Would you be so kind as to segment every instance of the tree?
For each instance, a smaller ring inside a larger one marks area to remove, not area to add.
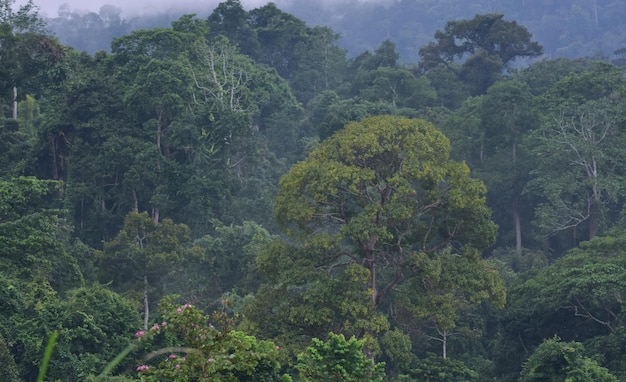
[[[209,29],[209,37],[213,39],[219,36],[228,38],[229,41],[237,46],[245,54],[251,57],[257,57],[260,53],[260,46],[258,41],[256,32],[251,25],[252,21],[249,14],[243,7],[239,0],[227,0],[218,4],[206,21]]]
[[[519,382],[543,381],[584,382],[616,382],[619,380],[605,368],[598,365],[596,361],[583,355],[584,348],[582,344],[574,341],[566,343],[560,341],[557,336],[544,342],[536,349],[524,365]]]
[[[88,287],[82,287],[69,291],[67,297],[61,301],[58,320],[59,337],[56,344],[52,362],[48,370],[47,377],[75,381],[86,380],[88,376],[96,374],[103,370],[114,355],[120,354],[131,342],[130,338],[140,324],[140,316],[137,312],[136,304],[103,286],[95,285]],[[118,370],[132,365],[127,360],[118,366]]]
[[[147,329],[150,318],[150,307],[149,294],[158,291],[159,280],[172,271],[174,265],[182,261],[193,254],[194,249],[189,247],[190,233],[189,228],[182,224],[174,224],[171,219],[164,219],[158,224],[151,219],[146,212],[141,213],[134,211],[127,215],[124,222],[124,227],[114,239],[104,244],[104,250],[98,253],[100,261],[101,277],[105,282],[114,281],[113,287],[122,291],[134,290],[141,292],[144,311],[144,329]]]
[[[7,276],[27,282],[33,280],[48,282],[64,291],[80,284],[82,280],[82,275],[75,259],[70,256],[68,252],[70,245],[69,233],[71,229],[63,217],[63,210],[52,208],[60,204],[57,197],[60,184],[54,181],[41,180],[33,177],[19,177],[0,181],[0,271]]]
[[[480,118],[481,131],[479,163],[471,161],[470,165],[476,172],[476,176],[484,181],[488,190],[488,204],[496,213],[496,221],[501,229],[500,235],[510,237],[507,241],[501,239],[500,244],[513,247],[520,253],[524,245],[524,240],[529,234],[532,208],[527,207],[532,202],[524,190],[530,178],[528,169],[533,167],[532,157],[528,149],[523,143],[530,133],[539,126],[539,121],[533,108],[533,98],[529,88],[525,84],[515,81],[498,81],[490,87],[485,95],[481,97],[477,112]]]
[[[501,72],[505,68],[514,60],[521,57],[535,57],[543,54],[543,49],[539,43],[531,41],[531,34],[527,29],[513,21],[505,21],[502,14],[480,14],[469,20],[448,21],[443,31],[436,31],[435,40],[419,50],[422,61],[419,66],[426,71],[442,65],[455,72],[469,86],[473,95],[482,94]],[[460,59],[464,59],[460,66],[457,65]]]
[[[466,259],[480,273],[493,281],[471,286],[450,280],[459,296],[474,293],[463,288],[476,290],[472,303],[490,299],[501,302],[502,295],[497,276],[480,258],[479,251],[491,243],[496,232],[484,202],[484,185],[470,177],[466,165],[449,160],[448,140],[427,121],[380,115],[349,124],[324,142],[303,161],[295,164],[281,180],[275,211],[277,220],[290,239],[275,241],[257,256],[258,269],[269,279],[243,311],[248,319],[265,335],[301,342],[303,335],[320,338],[329,332],[342,333],[368,339],[368,355],[378,355],[377,335],[389,327],[385,312],[395,313],[398,307],[393,296],[405,290],[410,295],[413,286],[428,275],[425,258],[437,260],[447,250]],[[458,268],[449,268],[451,278],[464,279],[456,272]]]
[[[175,306],[173,297],[168,297],[160,306],[164,321],[155,324],[148,330],[137,332],[136,336],[141,343],[157,339],[165,333],[170,345],[154,351],[143,358],[143,364],[136,368],[142,381],[162,381],[166,380],[207,382],[212,381],[277,381],[288,382],[292,379],[287,375],[280,375],[280,365],[277,360],[281,348],[270,341],[258,340],[254,337],[233,328],[234,320],[218,312],[208,317],[199,309],[189,304]],[[157,363],[154,359],[162,359],[166,360]]]
[[[475,327],[459,325],[462,317],[466,322],[471,321],[468,317],[475,316],[479,301],[490,299],[497,308],[504,307],[506,291],[498,274],[476,259],[479,254],[453,254],[448,250],[439,252],[436,257],[431,258],[425,255],[417,256],[408,265],[417,270],[416,275],[406,282],[403,289],[394,295],[395,319],[399,325],[411,332],[421,332],[424,338],[438,342],[441,346],[441,356],[444,360],[449,358],[449,342],[453,336],[468,335]]]
[[[489,218],[490,212],[484,205],[484,185],[469,177],[468,166],[449,160],[449,140],[426,121],[386,116],[380,116],[350,124],[327,140],[304,161],[297,164],[281,179],[276,205],[276,217],[287,234],[309,246],[325,249],[327,254],[320,264],[332,268],[347,264],[359,264],[369,271],[367,286],[377,307],[381,305],[392,291],[409,277],[406,264],[421,253],[434,257],[444,247],[453,246],[457,249],[464,246],[482,249],[492,243],[496,228]]]
[[[184,294],[194,305],[208,311],[226,307],[236,312],[241,307],[236,305],[238,300],[257,290],[262,278],[257,269],[255,258],[265,244],[271,242],[274,238],[268,231],[254,222],[246,221],[241,225],[217,225],[212,234],[208,234],[194,241],[194,245],[202,255],[197,258],[190,259],[180,266],[178,271],[165,278],[163,282],[170,293]],[[207,279],[207,274],[212,276]]]
[[[306,382],[317,381],[333,382],[348,381],[384,381],[384,363],[374,363],[373,359],[368,359],[364,353],[365,340],[358,340],[354,337],[346,340],[343,334],[329,333],[327,342],[313,337],[311,344],[304,352],[299,354],[296,367],[302,380]]]
[[[308,29],[307,38],[297,43],[296,48],[299,65],[290,84],[297,99],[305,104],[325,90],[335,89],[343,83],[345,79],[347,66],[346,52],[336,44],[340,36],[327,27],[317,26]]]
[[[0,365],[3,371],[2,380],[4,382],[20,382],[18,370],[14,360],[6,344],[6,342],[0,333]]]
[[[614,353],[626,345],[623,335],[626,325],[624,305],[622,297],[626,291],[626,282],[623,277],[626,266],[626,254],[623,249],[626,239],[623,229],[615,228],[605,236],[599,236],[587,242],[581,242],[579,248],[573,249],[548,267],[529,272],[514,283],[509,293],[509,304],[501,321],[503,338],[505,347],[500,350],[496,360],[501,373],[521,365],[524,357],[530,355],[534,347],[539,346],[543,340],[557,335],[565,341],[579,341],[586,350],[585,354],[601,355],[602,365],[609,367],[613,373],[623,373],[624,367],[621,359]]]
[[[32,86],[50,79],[52,70],[65,56],[65,50],[56,39],[47,34],[43,21],[39,18],[37,6],[30,0],[20,6],[16,13],[13,6],[15,0],[1,0],[0,5],[0,73],[0,97],[11,99],[12,118],[17,120],[17,108],[19,99],[30,93],[42,90]],[[22,88],[21,95],[18,99],[18,88]]]
[[[622,95],[626,90],[626,81],[620,69],[609,64],[598,64],[592,70],[579,74],[573,74],[559,81],[542,99],[542,124],[532,138],[533,152],[538,160],[538,168],[533,172],[534,178],[528,188],[544,199],[544,203],[536,209],[536,222],[544,235],[554,235],[562,231],[571,232],[575,244],[579,239],[581,228],[587,230],[581,238],[590,240],[610,224],[608,208],[619,209],[619,195],[623,187],[623,152],[621,148],[624,143],[623,127],[626,120]]]

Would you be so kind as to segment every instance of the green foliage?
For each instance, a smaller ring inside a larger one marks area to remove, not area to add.
[[[517,380],[525,357],[554,334],[583,345],[565,344],[563,353],[573,360],[571,380],[602,380],[604,366],[614,375],[625,374],[623,233],[607,230],[619,221],[623,202],[624,74],[617,67],[581,60],[545,60],[526,69],[511,69],[516,59],[536,57],[542,50],[527,31],[533,29],[552,58],[572,51],[593,53],[579,35],[592,39],[598,52],[620,39],[622,31],[603,36],[604,27],[625,15],[620,1],[574,2],[526,0],[524,8],[505,1],[500,9],[529,28],[490,13],[463,20],[463,14],[492,11],[493,2],[403,1],[381,5],[330,4],[335,16],[367,26],[368,34],[340,41],[367,51],[348,60],[336,32],[324,26],[312,27],[273,4],[247,11],[238,0],[226,0],[205,21],[188,14],[167,25],[128,32],[145,19],[124,21],[113,6],[82,15],[65,7],[53,23],[71,28],[82,41],[91,33],[123,35],[112,43],[112,53],[80,54],[46,34],[32,1],[16,9],[14,0],[0,0],[0,185],[0,337],[1,371],[9,370],[12,379],[36,380],[49,334],[59,332],[47,373],[49,380],[131,380],[138,375],[110,377],[137,368],[134,350],[147,351],[145,380],[280,380],[278,360],[290,369],[312,339],[338,333],[362,344],[355,356],[384,357],[391,380]],[[246,314],[238,329],[222,316],[208,319],[200,312],[150,332],[155,341],[128,341],[139,325],[138,302],[143,297],[145,321],[158,296],[175,291],[185,295],[186,300],[209,310]],[[408,42],[424,59],[418,68],[403,64]],[[452,19],[430,44],[418,49],[436,25]],[[388,115],[425,118],[443,128],[452,145],[430,123]],[[554,261],[575,244],[607,231],[611,235],[598,237]],[[241,329],[278,342],[281,348],[243,333]],[[341,353],[328,354],[334,365],[344,364]],[[507,285],[510,305],[501,314]],[[279,223],[288,236],[273,237]],[[539,350],[542,361],[560,363]],[[17,92],[17,117],[13,116],[14,88]],[[229,365],[226,352],[241,357]],[[370,42],[386,34],[394,40]],[[568,229],[568,218],[582,220]],[[278,178],[301,159],[279,183]],[[307,16],[320,18],[325,9]],[[111,284],[93,285],[95,278]]]
[[[149,217],[147,213],[131,212],[125,218],[124,227],[112,241],[105,243],[104,250],[98,253],[99,267],[101,271],[100,278],[106,282],[113,282],[113,289],[138,297],[142,296],[144,311],[144,328],[147,328],[149,317],[149,295],[158,295],[163,293],[161,280],[167,275],[174,271],[175,265],[195,256],[198,249],[190,246],[191,239],[189,228],[183,224],[176,224],[170,219],[163,219],[162,223],[157,223]]]
[[[410,336],[404,333],[397,327],[392,330],[386,331],[381,338],[381,346],[385,355],[389,358],[391,362],[389,366],[391,366],[398,371],[409,370],[412,364],[415,360],[415,356],[412,352],[412,345]]]
[[[415,321],[421,322],[422,331],[427,333],[432,332],[428,336],[443,342],[443,357],[447,358],[446,342],[453,333],[456,326],[461,317],[468,317],[476,313],[477,305],[483,301],[489,300],[498,308],[504,307],[506,291],[499,274],[485,262],[477,261],[473,258],[477,254],[453,254],[445,251],[432,258],[423,254],[415,254],[409,262],[409,266],[417,270],[415,276],[406,282],[407,287],[405,291],[399,293],[396,302],[399,313],[397,319],[406,325],[415,326]],[[428,329],[434,325],[435,330]]]
[[[62,302],[63,313],[60,324],[59,337],[52,362],[47,376],[54,377],[71,376],[76,382],[104,369],[111,356],[120,352],[129,344],[128,337],[134,333],[140,322],[137,312],[137,304],[111,291],[103,286],[96,285],[89,287],[84,287],[69,291],[67,297]],[[127,361],[117,368],[120,369],[130,366]]]
[[[354,337],[346,340],[343,334],[329,333],[327,342],[314,338],[310,346],[302,353],[298,354],[298,363],[296,364],[301,380],[306,381],[384,381],[384,363],[375,363],[372,359],[368,359],[364,353],[366,344],[365,340],[358,340]]]
[[[153,325],[149,331],[141,331],[136,334],[140,341],[147,341],[161,333],[165,333],[173,345],[150,353],[144,359],[148,364],[141,365],[136,368],[142,381],[161,381],[166,380],[191,381],[290,381],[289,376],[279,374],[280,365],[276,359],[280,348],[270,341],[261,341],[240,331],[232,329],[232,320],[224,315],[217,313],[210,317],[206,316],[198,309],[188,304],[181,306],[174,305],[171,299],[166,299],[161,305],[164,322]]]
[[[608,208],[620,208],[619,196],[623,187],[621,164],[623,153],[621,149],[624,138],[622,127],[626,121],[621,94],[626,91],[626,84],[621,70],[609,64],[598,64],[589,71],[568,76],[559,81],[541,99],[543,114],[542,126],[532,138],[533,153],[538,159],[538,165],[534,172],[534,178],[528,187],[530,191],[542,197],[544,201],[536,210],[536,223],[544,235],[554,235],[563,232],[573,232],[582,239],[591,239],[612,223],[606,219]]]
[[[14,360],[7,346],[4,338],[0,334],[0,366],[4,373],[0,377],[0,381],[5,382],[16,382],[20,381],[19,376],[18,370]]]
[[[466,165],[448,160],[449,148],[447,139],[426,121],[386,116],[380,116],[350,124],[326,141],[309,155],[308,159],[293,166],[289,173],[281,179],[280,188],[276,204],[276,215],[279,222],[293,238],[302,239],[314,232],[305,242],[329,252],[326,262],[330,266],[344,255],[348,263],[366,261],[365,266],[370,272],[368,285],[378,306],[393,288],[407,277],[400,271],[413,251],[433,252],[454,240],[482,249],[491,243],[496,229],[489,220],[482,195],[484,186],[470,177]],[[390,263],[396,271],[394,276],[377,278],[377,267]],[[341,242],[348,244],[353,249],[346,251]]]
[[[225,308],[235,311],[240,310],[240,297],[253,293],[257,290],[262,278],[257,269],[255,258],[265,244],[271,242],[274,238],[268,231],[255,222],[246,221],[241,225],[219,225],[215,227],[213,234],[204,236],[194,241],[196,256],[187,259],[179,264],[176,272],[171,272],[163,281],[165,288],[171,293],[192,296],[194,304],[208,311],[220,308]],[[212,276],[207,279],[207,274]]]
[[[626,257],[623,250],[624,234],[621,230],[613,230],[609,235],[581,243],[580,248],[574,249],[551,265],[522,277],[511,289],[509,296],[510,304],[502,320],[504,339],[510,341],[510,349],[501,351],[498,357],[509,358],[505,362],[510,366],[515,363],[510,359],[517,359],[521,365],[520,356],[524,351],[540,344],[543,339],[557,335],[565,341],[578,341],[595,350],[595,354],[607,360],[611,360],[611,370],[622,370],[619,362],[614,362],[613,349],[625,346],[620,338],[625,326],[623,304],[621,297],[626,289],[626,284],[623,278]]]
[[[594,382],[610,382],[619,380],[605,368],[598,365],[596,361],[583,355],[583,345],[578,342],[561,342],[559,338],[555,338],[547,340],[537,347],[524,365],[519,382],[541,381]]]
[[[424,121],[381,115],[348,125],[312,151],[306,160],[295,165],[281,180],[276,209],[277,219],[294,243],[275,241],[256,258],[259,269],[268,279],[243,312],[261,333],[271,338],[287,338],[285,342],[295,343],[294,337],[301,334],[319,338],[329,332],[375,337],[389,327],[384,310],[393,309],[395,320],[404,312],[411,311],[413,316],[436,314],[432,319],[449,329],[453,327],[458,314],[466,314],[471,305],[490,299],[499,307],[504,303],[504,289],[497,273],[480,260],[479,250],[492,241],[495,228],[489,220],[489,211],[484,207],[483,184],[470,178],[466,165],[449,160],[448,140],[430,124]],[[370,351],[379,351],[375,342],[368,345]],[[464,248],[449,245],[453,242],[466,244]]]
[[[530,179],[529,169],[535,165],[533,157],[524,142],[532,130],[537,129],[538,119],[533,104],[534,100],[529,87],[523,83],[515,80],[498,81],[490,86],[485,95],[469,99],[448,119],[445,131],[450,134],[456,156],[465,159],[476,177],[485,182],[488,191],[487,202],[494,212],[494,220],[500,227],[497,245],[510,246],[521,252],[523,247],[532,245],[532,227],[529,223],[532,219],[532,208],[526,207],[535,201],[525,192],[526,186]]]
[[[58,182],[37,179],[33,177],[19,177],[0,181],[0,272],[25,281],[37,279],[47,280],[55,286],[66,290],[79,285],[83,280],[77,261],[68,254],[71,229],[64,219],[61,210],[47,207],[56,205]]]
[[[444,31],[436,31],[435,36],[435,41],[420,49],[420,55],[423,61],[419,64],[423,69],[428,70],[442,65],[456,72],[459,78],[469,86],[470,93],[476,95],[483,94],[486,90],[496,79],[500,73],[510,62],[519,57],[535,57],[543,54],[543,48],[539,43],[531,41],[531,33],[524,27],[519,25],[514,21],[510,22],[504,20],[501,14],[480,14],[469,20],[461,20],[449,21],[446,25]],[[461,59],[465,60],[457,70],[453,64]]]
[[[479,375],[474,371],[468,368],[463,362],[456,360],[444,359],[430,355],[428,358],[420,359],[416,368],[410,371],[409,375],[413,380],[418,381],[449,382],[464,382],[479,381]]]
[[[43,382],[48,368],[48,364],[50,359],[58,337],[58,332],[54,331],[49,337],[47,346],[46,346],[44,354],[37,379],[37,382]]]
[[[246,302],[243,312],[248,324],[262,336],[279,339],[288,354],[296,355],[305,348],[310,338],[321,338],[330,332],[345,333],[350,336],[365,333],[375,335],[387,329],[389,324],[385,315],[375,310],[370,291],[366,286],[369,275],[368,270],[355,264],[346,266],[340,265],[329,273],[319,271],[317,264],[324,258],[324,252],[313,249],[301,249],[293,248],[283,241],[277,240],[266,247],[257,258],[257,266],[269,282],[261,286],[252,300]],[[377,347],[376,343],[371,343],[372,351]]]

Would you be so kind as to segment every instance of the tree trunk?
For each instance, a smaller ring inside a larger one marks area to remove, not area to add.
[[[590,209],[589,220],[589,225],[588,229],[589,241],[597,236],[598,226],[599,225],[597,213],[595,209],[596,205],[595,201],[592,201],[592,204]]]
[[[143,300],[144,308],[144,330],[148,331],[149,319],[149,310],[148,289],[148,279],[146,275],[144,275],[144,296]]]
[[[447,340],[448,334],[446,329],[445,328],[442,332],[442,355],[444,360],[447,359]]]
[[[376,287],[376,268],[374,256],[373,252],[367,256],[368,266],[369,272],[370,270],[370,275],[368,283],[368,287],[372,290],[372,298],[375,305],[379,304],[378,303],[378,295]]]
[[[17,91],[17,87],[15,86],[13,86],[13,119],[16,120],[17,120],[18,116],[18,110]]]
[[[57,148],[55,136],[54,134],[50,134],[49,136],[49,140],[51,165],[52,179],[57,180],[59,179],[59,170],[57,164],[57,155],[56,148]]]
[[[132,192],[133,196],[133,201],[134,211],[137,212],[138,212],[138,198],[137,193],[135,189],[134,188]]]
[[[516,250],[519,254],[522,250],[522,236],[521,223],[519,213],[517,206],[516,206],[513,213],[514,224],[516,237]]]

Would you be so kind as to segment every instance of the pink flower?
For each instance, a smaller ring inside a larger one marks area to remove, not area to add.
[[[166,323],[165,321],[161,323],[161,326],[164,327],[167,325],[167,321]]]
[[[278,350],[280,349],[280,346],[276,345],[275,344],[275,349]]]
[[[147,365],[141,365],[137,367],[136,370],[139,371],[149,370],[149,366]]]
[[[160,330],[160,326],[158,324],[154,324],[151,328],[151,330],[156,331]]]
[[[182,308],[180,307],[178,307],[176,311],[178,312],[176,313],[181,313],[182,312]]]
[[[167,357],[170,359],[174,359],[177,358],[177,355],[173,354],[171,354]]]
[[[176,369],[180,369],[180,364],[176,364],[175,368],[176,366]]]
[[[139,331],[135,333],[136,338],[137,337],[141,337],[145,335],[146,334],[145,331]]]
[[[186,357],[182,357],[181,361],[182,360],[184,363],[186,361]]]

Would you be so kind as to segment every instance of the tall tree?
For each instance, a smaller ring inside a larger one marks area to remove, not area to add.
[[[449,160],[449,144],[447,138],[426,121],[394,117],[380,116],[350,124],[327,140],[304,161],[297,164],[281,180],[276,206],[277,219],[291,237],[322,245],[329,249],[326,265],[331,266],[339,262],[362,264],[370,273],[367,285],[372,291],[372,298],[378,306],[382,304],[391,292],[407,278],[405,263],[419,253],[435,254],[444,247],[457,243],[480,249],[486,248],[494,240],[495,228],[489,217],[491,212],[484,206],[484,187],[480,181],[470,178],[468,166]]]
[[[172,271],[174,266],[192,254],[195,249],[190,248],[190,231],[184,224],[175,224],[169,219],[164,219],[158,224],[151,219],[147,213],[130,212],[127,216],[124,223],[124,227],[116,237],[109,242],[105,243],[104,250],[98,254],[101,272],[101,279],[106,282],[113,281],[115,289],[124,292],[138,292],[142,297],[144,312],[144,329],[147,329],[150,318],[150,294],[161,292],[159,280]]]
[[[435,32],[435,41],[420,49],[421,67],[426,71],[442,65],[456,73],[470,87],[472,95],[482,94],[495,80],[498,75],[514,60],[521,57],[535,57],[543,54],[543,49],[539,43],[531,41],[531,33],[524,27],[519,25],[514,21],[505,21],[502,14],[480,14],[469,20],[448,21],[443,31]]]
[[[626,91],[626,81],[620,69],[609,64],[598,64],[594,69],[583,73],[570,75],[557,83],[542,99],[543,124],[535,136],[533,151],[536,157],[540,159],[531,187],[543,197],[546,202],[537,209],[537,223],[548,236],[565,230],[572,233],[576,243],[579,234],[583,234],[582,239],[591,239],[611,223],[608,207],[619,208],[619,194],[623,187],[623,149],[624,139],[623,128],[626,118],[622,94]],[[578,232],[583,226],[587,233]]]
[[[11,99],[11,115],[13,119],[17,119],[17,107],[20,99],[24,99],[26,94],[36,94],[42,90],[37,88],[42,82],[50,85],[53,69],[65,56],[65,49],[46,31],[44,23],[38,15],[38,7],[30,0],[19,7],[17,11],[14,10],[14,0],[1,0],[0,6],[0,90],[3,99]]]
[[[500,227],[513,227],[515,248],[520,253],[524,244],[523,225],[533,218],[524,212],[533,210],[528,208],[529,198],[524,193],[526,184],[529,180],[529,169],[532,165],[532,158],[527,148],[522,143],[531,131],[538,128],[539,122],[533,107],[533,98],[529,88],[523,84],[516,81],[495,82],[481,99],[479,111],[484,138],[481,164],[476,164],[477,176],[484,180],[487,186],[489,206],[500,214],[505,212],[507,216],[498,216]],[[527,232],[530,224],[525,224]]]

